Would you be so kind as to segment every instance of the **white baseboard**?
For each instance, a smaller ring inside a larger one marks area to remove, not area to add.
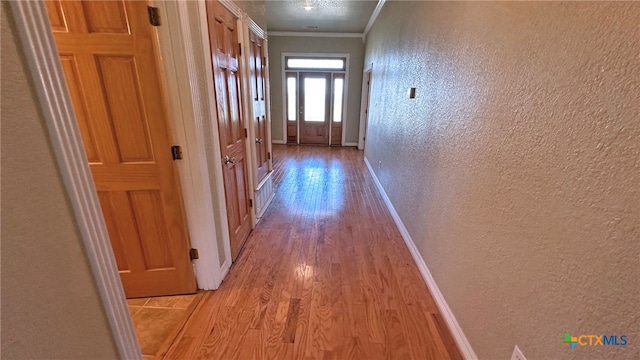
[[[255,192],[256,214],[258,222],[268,207],[275,195],[275,188],[273,184],[273,175],[274,171],[272,169],[258,185]]]
[[[274,198],[275,198],[276,193],[275,188],[274,190],[265,204],[262,210],[258,216],[258,221],[261,219],[264,214]]]
[[[227,258],[221,267],[220,271],[221,275],[221,283],[213,290],[217,290],[221,284],[224,280],[230,269],[231,263]]]
[[[272,144],[285,144],[287,143],[283,140],[272,140]]]
[[[365,156],[365,162],[377,188],[389,210],[419,270],[431,293],[442,316],[445,320],[451,332],[462,355],[465,359],[472,360],[479,359],[476,355],[458,323],[453,313],[449,307],[443,295],[440,291],[424,260],[390,200],[376,175],[367,158]]]
[[[342,146],[357,147],[358,145],[358,143],[356,142],[347,142]]]

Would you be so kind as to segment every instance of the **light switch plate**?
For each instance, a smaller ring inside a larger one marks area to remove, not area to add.
[[[522,353],[518,346],[516,345],[512,354],[511,360],[526,360],[525,356]]]

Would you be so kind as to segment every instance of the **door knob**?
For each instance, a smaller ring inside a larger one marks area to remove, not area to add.
[[[235,157],[233,157],[225,156],[223,160],[224,164],[230,164],[228,163],[234,164],[235,162]]]
[[[263,143],[263,139],[256,138],[255,141],[256,144],[261,144]]]

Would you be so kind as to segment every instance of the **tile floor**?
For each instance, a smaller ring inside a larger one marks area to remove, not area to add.
[[[160,297],[128,299],[128,305],[133,321],[144,359],[149,360],[160,356],[168,347],[188,318],[202,296],[202,292],[191,295],[168,296]]]

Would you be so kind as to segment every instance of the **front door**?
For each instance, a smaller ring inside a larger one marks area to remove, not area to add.
[[[300,123],[300,144],[316,144],[329,145],[329,139],[330,115],[331,73],[313,72],[306,73],[302,72],[299,77],[300,84],[299,89],[300,109],[299,113]]]
[[[245,139],[248,134],[242,112],[238,54],[239,44],[235,16],[217,1],[207,1],[206,6],[214,79],[220,146],[223,162],[224,184],[232,260],[236,259],[251,230],[248,181],[247,183],[248,165],[246,159]]]
[[[47,6],[50,20],[98,195],[126,296],[137,297],[192,293],[196,291],[195,277],[189,255],[189,246],[178,174],[170,152],[172,144],[156,51],[156,34],[148,19],[147,2],[141,1],[47,1]]]

